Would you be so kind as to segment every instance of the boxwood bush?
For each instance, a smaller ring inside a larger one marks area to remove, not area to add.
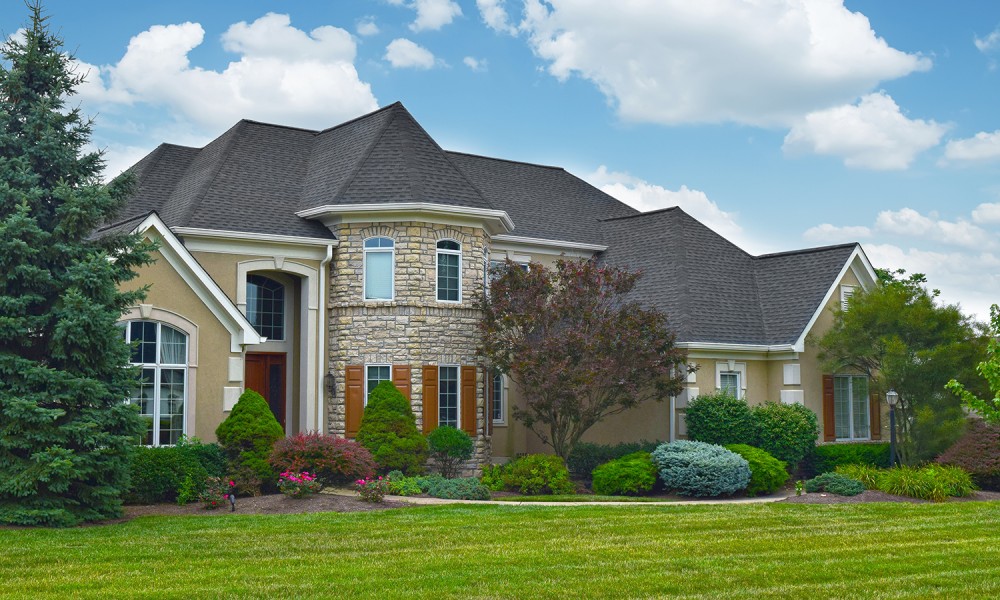
[[[431,456],[441,475],[447,478],[454,477],[459,471],[463,462],[470,459],[473,453],[473,440],[466,432],[451,426],[439,426],[428,434],[427,440]]]
[[[820,474],[833,471],[839,466],[848,464],[869,465],[881,468],[889,468],[889,443],[837,443],[817,446],[811,449],[805,460],[803,467],[810,474]]]
[[[804,406],[796,403],[788,404],[768,402],[753,407],[751,414],[757,436],[755,446],[767,451],[775,458],[796,467],[815,446],[819,434],[817,415]]]
[[[357,436],[357,441],[369,449],[381,472],[400,470],[409,475],[416,475],[424,472],[428,454],[427,439],[417,430],[415,418],[409,401],[391,381],[383,381],[370,391]]]
[[[568,469],[573,476],[581,478],[590,478],[594,469],[603,464],[636,452],[651,452],[663,442],[658,441],[652,442],[643,440],[636,442],[625,442],[614,445],[609,445],[584,442],[580,442],[575,445],[566,461]]]
[[[726,445],[727,449],[740,455],[748,462],[751,474],[749,483],[746,490],[747,496],[755,496],[759,494],[770,494],[778,490],[787,482],[789,475],[786,469],[786,463],[774,457],[765,450],[742,444]]]
[[[137,447],[130,458],[131,486],[124,496],[124,502],[131,504],[145,504],[177,501],[184,485],[191,489],[182,500],[190,501],[201,492],[208,477],[222,477],[226,471],[226,458],[218,444],[204,444],[196,439],[183,438],[175,447]]]
[[[338,485],[352,483],[359,479],[366,479],[374,475],[376,464],[370,452],[356,441],[313,432],[315,433],[300,433],[294,436],[278,440],[275,444],[270,459],[270,463],[276,472],[308,472],[316,477],[324,485]]]
[[[594,493],[604,495],[641,495],[651,492],[656,482],[657,472],[650,453],[639,451],[606,463],[595,468],[592,475],[592,488]]]
[[[843,496],[854,496],[862,493],[865,489],[864,485],[858,481],[837,473],[828,472],[806,481],[804,485],[806,491],[812,493],[823,492],[827,492]]]
[[[652,460],[657,467],[661,480],[666,488],[682,495],[695,496],[716,496],[732,494],[746,488],[750,480],[750,470],[748,462],[739,455],[720,446],[701,442],[683,440],[660,445],[652,454]]]
[[[700,396],[690,402],[686,410],[685,420],[687,428],[687,434],[690,440],[719,445],[739,443],[744,444],[754,444],[758,436],[752,412],[746,401],[721,391]]]
[[[1000,426],[987,424],[976,418],[969,423],[966,431],[958,441],[936,459],[936,463],[960,467],[971,474],[974,482],[982,489],[1000,491]]]
[[[569,473],[562,458],[554,455],[534,454],[521,457],[507,464],[503,470],[503,481],[506,488],[528,495],[543,494],[570,494],[575,492],[575,488],[569,477]]]

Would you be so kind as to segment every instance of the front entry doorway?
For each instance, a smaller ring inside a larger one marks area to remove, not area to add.
[[[285,413],[286,399],[285,393],[286,387],[286,353],[246,353],[245,381],[246,389],[252,389],[264,397],[283,430],[287,433]]]

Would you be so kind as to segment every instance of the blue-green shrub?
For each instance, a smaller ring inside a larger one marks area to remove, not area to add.
[[[503,479],[505,487],[527,495],[542,494],[570,494],[575,492],[575,488],[569,477],[568,471],[562,458],[554,455],[534,454],[519,458],[504,467]]]
[[[825,444],[812,448],[803,466],[806,471],[817,475],[835,470],[838,466],[851,464],[868,465],[883,468],[889,468],[889,443],[837,443],[835,444]]]
[[[639,451],[609,462],[599,466],[593,470],[592,487],[594,493],[605,495],[641,495],[651,491],[655,485],[657,472],[650,453]]]
[[[651,452],[663,442],[658,441],[652,442],[644,440],[636,442],[625,442],[614,445],[608,445],[585,442],[578,442],[573,448],[566,462],[569,471],[576,477],[589,478],[595,468],[610,461],[641,451]]]
[[[750,481],[746,490],[747,495],[752,497],[761,494],[770,494],[781,488],[787,481],[789,477],[785,462],[777,459],[765,450],[742,444],[726,445],[727,449],[740,455],[748,462],[751,474]]]
[[[757,443],[749,444],[765,450],[774,457],[795,467],[815,447],[819,432],[816,414],[801,404],[787,404],[768,402],[754,407],[751,412],[757,435]]]
[[[695,496],[715,496],[731,494],[746,488],[750,480],[750,470],[748,462],[739,455],[720,446],[699,442],[681,440],[660,445],[652,454],[652,460],[657,467],[661,479],[665,487],[682,495]]]
[[[745,400],[737,398],[724,392],[702,395],[691,401],[686,409],[685,418],[689,440],[721,445],[737,443],[753,444],[758,437],[756,425],[750,408]]]
[[[824,491],[838,495],[845,496],[853,496],[862,493],[865,489],[864,485],[859,481],[834,472],[828,472],[806,481],[804,486],[807,492],[814,493]]]
[[[437,474],[429,476],[416,478],[418,484],[424,493],[437,498],[471,500],[487,500],[491,498],[490,492],[476,477],[447,479]]]

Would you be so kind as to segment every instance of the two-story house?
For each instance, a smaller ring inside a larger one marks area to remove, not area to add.
[[[163,144],[133,167],[139,186],[116,229],[135,230],[161,242],[157,263],[142,269],[135,285],[151,284],[148,299],[125,315],[127,340],[138,343],[133,362],[142,366],[145,382],[133,397],[148,421],[147,444],[173,444],[182,433],[208,440],[246,387],[264,394],[287,433],[316,430],[350,437],[357,431],[369,388],[390,379],[408,396],[424,432],[444,423],[463,428],[475,437],[478,461],[543,450],[539,440],[509,416],[522,395],[500,374],[485,371],[475,355],[478,317],[473,301],[483,293],[491,261],[551,264],[560,256],[603,261],[644,271],[636,293],[644,303],[664,309],[697,371],[690,375],[685,393],[614,417],[596,427],[587,438],[606,442],[683,437],[683,406],[700,392],[724,388],[751,401],[800,402],[818,413],[827,441],[878,438],[880,403],[869,395],[866,381],[849,374],[823,374],[808,335],[829,328],[833,308],[856,288],[874,285],[875,275],[859,245],[852,244],[762,256],[749,255],[677,208],[642,214],[560,168],[444,151],[399,103],[331,128],[320,132],[243,120],[202,149]]]

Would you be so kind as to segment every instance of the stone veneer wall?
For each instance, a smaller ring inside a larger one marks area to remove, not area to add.
[[[413,222],[342,224],[334,229],[340,243],[331,266],[330,290],[329,371],[336,384],[327,402],[328,431],[342,436],[345,431],[345,366],[377,363],[411,366],[411,405],[417,417],[418,429],[423,426],[422,367],[426,365],[480,365],[474,353],[478,342],[477,326],[480,314],[472,305],[482,292],[484,277],[484,253],[489,241],[483,229]],[[371,237],[388,237],[395,241],[394,301],[364,301],[363,296],[363,241]],[[443,239],[454,239],[462,244],[462,303],[444,303],[436,300],[436,243]],[[485,416],[485,382],[482,370],[477,368],[476,416],[477,428],[474,457],[467,471],[490,462],[490,442],[482,433]]]

